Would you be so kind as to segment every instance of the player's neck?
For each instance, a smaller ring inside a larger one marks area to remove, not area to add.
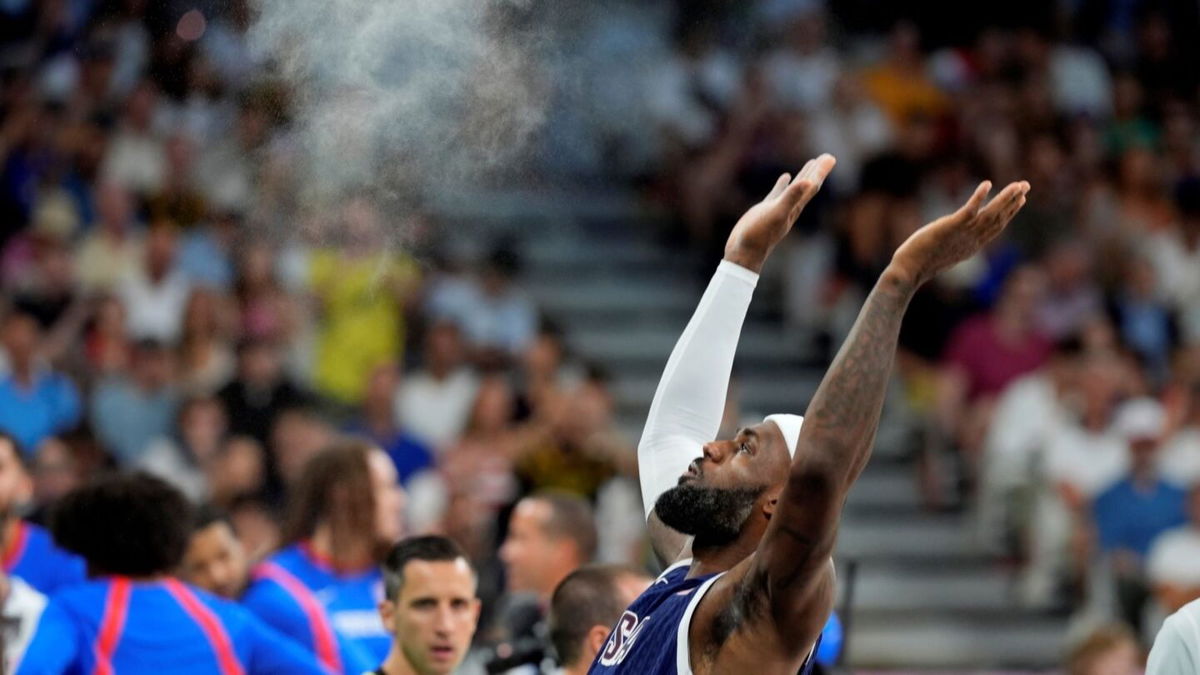
[[[754,537],[752,541],[744,532],[743,536],[731,543],[718,546],[709,546],[693,543],[693,561],[688,574],[689,577],[701,576],[728,571],[751,555],[756,551],[758,542],[761,537]]]
[[[571,666],[563,667],[562,675],[586,675],[592,661],[582,661]]]

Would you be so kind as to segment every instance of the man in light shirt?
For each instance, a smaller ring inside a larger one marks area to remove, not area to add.
[[[1188,524],[1165,532],[1155,540],[1148,556],[1146,566],[1150,585],[1159,604],[1168,612],[1175,612],[1191,601],[1200,598],[1200,487],[1195,487],[1190,491],[1187,504]]]
[[[1148,660],[1146,671],[1147,675],[1194,675],[1200,671],[1200,599],[1186,605],[1166,620],[1156,639]]]

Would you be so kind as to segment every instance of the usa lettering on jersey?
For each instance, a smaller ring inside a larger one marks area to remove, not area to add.
[[[614,629],[601,655],[599,663],[605,666],[614,666],[620,664],[628,654],[637,638],[651,618],[648,616],[643,619],[639,618],[637,614],[626,610]]]

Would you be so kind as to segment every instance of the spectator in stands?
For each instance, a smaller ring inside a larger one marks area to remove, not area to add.
[[[403,350],[405,331],[403,309],[414,295],[419,275],[411,259],[389,247],[377,207],[365,198],[356,198],[345,206],[342,218],[345,239],[343,248],[315,252],[310,262],[310,283],[321,308],[315,378],[318,391],[346,404],[361,403],[370,373],[376,366],[397,358]]]
[[[1152,235],[1147,246],[1147,255],[1156,271],[1163,295],[1177,314],[1180,326],[1181,337],[1191,344],[1200,338],[1200,178],[1193,177],[1184,181],[1176,188],[1175,201],[1179,216],[1178,225]]]
[[[1120,623],[1099,627],[1071,649],[1066,662],[1066,675],[1139,675],[1142,671],[1142,651],[1135,634],[1126,626]]]
[[[1035,311],[1042,296],[1043,275],[1037,268],[1025,267],[1014,271],[1006,282],[1001,296],[991,312],[964,321],[952,334],[945,356],[939,406],[939,418],[943,427],[972,461],[980,447],[983,431],[987,428],[995,398],[1015,379],[1040,367],[1050,355],[1052,343],[1038,332],[1035,321]]]
[[[215,457],[214,468],[208,475],[209,499],[211,503],[227,509],[240,499],[249,496],[261,495],[267,485],[267,462],[264,449],[256,440],[247,436],[227,436]]]
[[[548,609],[553,592],[567,575],[593,559],[596,549],[597,534],[591,508],[583,498],[552,493],[546,493],[523,498],[516,506],[509,520],[507,537],[500,549],[500,556],[505,565],[508,595],[499,615],[495,630],[498,642],[513,644],[536,635]]]
[[[1096,497],[1092,509],[1099,540],[1099,550],[1110,562],[1116,577],[1118,595],[1123,619],[1133,626],[1141,626],[1142,609],[1149,594],[1145,580],[1145,560],[1154,539],[1165,531],[1183,524],[1186,520],[1184,490],[1166,481],[1158,472],[1156,456],[1165,428],[1165,414],[1159,402],[1149,399],[1139,399],[1124,404],[1117,412],[1113,429],[1127,442],[1130,459],[1128,473]]]
[[[479,386],[479,377],[467,365],[465,359],[465,347],[459,325],[447,319],[434,322],[428,329],[424,343],[422,368],[403,377],[396,394],[396,415],[401,427],[420,439],[439,454],[462,434],[466,429]]]
[[[191,292],[183,312],[181,336],[179,347],[179,386],[186,395],[207,395],[215,392],[232,378],[235,372],[236,362],[229,338],[223,298],[208,288],[198,287]]]
[[[517,499],[519,487],[513,472],[513,458],[516,454],[522,433],[511,426],[516,404],[512,389],[503,376],[488,376],[482,380],[464,434],[439,457],[439,474],[444,484],[436,487],[445,491],[446,504],[437,512],[429,512],[433,500],[421,500],[417,494],[410,512],[414,517],[414,523],[440,522],[445,531],[464,547],[477,565],[493,555],[499,543],[495,525],[500,513]]]
[[[317,658],[326,668],[335,673],[362,673],[374,664],[361,649],[334,630],[325,609],[315,595],[290,573],[279,566],[268,562],[253,564],[227,516],[213,509],[201,509],[195,521],[181,566],[181,579],[213,594],[239,603],[264,623],[295,642]]]
[[[281,343],[291,338],[297,313],[293,300],[280,283],[275,272],[274,250],[263,241],[251,241],[239,249],[235,290],[239,308],[238,326],[240,333],[245,339]]]
[[[326,673],[313,656],[232,603],[197,591],[169,576],[178,566],[186,548],[192,514],[186,499],[163,481],[141,474],[105,477],[73,493],[59,504],[53,519],[55,540],[85,559],[91,580],[61,591],[52,597],[16,672],[24,675],[103,671],[137,674],[159,672],[166,660],[177,673],[241,672],[253,674]]]
[[[541,403],[538,419],[532,420],[524,435],[524,442],[518,451],[515,469],[518,479],[531,490],[560,490],[594,500],[602,487],[620,474],[633,475],[636,469],[633,448],[613,426],[611,401],[603,374],[598,371],[593,376],[568,391],[550,392]]]
[[[49,533],[40,527],[21,519],[20,512],[32,497],[32,483],[27,467],[27,458],[18,451],[16,441],[10,436],[0,433],[0,563],[5,573],[20,578],[39,592],[47,595],[83,581],[85,570],[81,559],[62,550],[52,541]]]
[[[1189,493],[1187,504],[1188,524],[1164,532],[1155,539],[1146,558],[1146,571],[1149,585],[1160,606],[1168,613],[1174,613],[1190,602],[1200,598],[1200,486],[1194,486]]]
[[[585,675],[626,608],[650,585],[651,579],[639,569],[619,566],[585,566],[571,573],[556,587],[551,600],[547,621],[550,636],[560,668],[560,675]]]
[[[277,417],[283,410],[308,403],[310,397],[286,377],[282,369],[280,349],[274,343],[257,339],[248,339],[239,344],[237,375],[231,382],[219,390],[218,395],[225,407],[230,423],[232,433],[249,435],[265,446],[268,442]]]
[[[134,218],[134,210],[131,196],[126,188],[109,180],[96,187],[96,207],[98,220],[80,243],[76,258],[77,275],[86,291],[113,291],[137,270],[143,259],[143,239]]]
[[[175,260],[177,237],[174,224],[162,222],[154,224],[147,235],[143,260],[132,274],[118,285],[116,290],[126,309],[129,333],[136,339],[153,339],[172,345],[177,343],[181,335],[185,307],[192,288],[191,282],[178,267]]]
[[[459,547],[451,539],[435,536],[404,539],[391,549],[384,561],[385,599],[380,603],[379,612],[394,641],[387,657],[373,675],[451,675],[465,659],[479,620],[481,605],[476,593],[477,580],[475,572]]]
[[[21,452],[31,455],[44,438],[70,430],[80,420],[81,404],[79,391],[69,378],[50,369],[39,357],[42,333],[35,318],[19,310],[12,310],[0,324],[0,345],[7,360],[8,371],[0,375],[0,430],[11,434],[19,444]]]
[[[1178,330],[1175,316],[1160,295],[1158,280],[1158,272],[1154,269],[1152,261],[1143,255],[1136,254],[1124,261],[1123,284],[1112,299],[1110,310],[1113,322],[1122,340],[1145,364],[1153,378],[1161,383],[1165,378],[1171,352],[1178,343]]]
[[[899,126],[904,124],[915,116],[935,117],[946,110],[948,101],[945,95],[926,73],[920,47],[920,33],[917,26],[909,22],[898,22],[889,35],[887,55],[882,62],[863,73],[864,86],[871,96],[889,116],[893,123]]]
[[[1047,252],[1043,262],[1046,272],[1047,285],[1046,292],[1037,309],[1037,323],[1039,331],[1046,336],[1058,340],[1078,333],[1087,319],[1103,312],[1103,300],[1093,276],[1091,251],[1086,243],[1075,240],[1066,240],[1054,243]]]
[[[178,395],[173,385],[174,361],[173,352],[162,343],[150,339],[141,341],[135,346],[129,374],[110,376],[99,383],[92,394],[89,421],[99,440],[121,466],[131,466],[140,461],[152,441],[169,434],[174,425],[178,403]]]
[[[282,482],[285,488],[296,484],[309,462],[336,440],[336,430],[322,413],[313,406],[295,406],[281,410],[272,429],[268,468],[278,474],[271,477]],[[279,487],[272,483],[272,488]]]
[[[366,438],[384,450],[393,462],[403,484],[415,475],[430,468],[433,464],[432,452],[423,442],[397,423],[394,401],[400,378],[399,367],[392,363],[385,363],[374,368],[370,375],[359,417],[346,429],[349,433]]]
[[[84,335],[84,355],[87,367],[94,377],[100,378],[124,372],[129,366],[132,353],[132,341],[129,337],[124,306],[119,299],[111,295],[101,295],[96,301],[90,324]]]
[[[365,648],[376,660],[382,661],[389,653],[391,638],[377,614],[381,576],[378,565],[384,553],[404,533],[403,512],[405,497],[391,460],[379,449],[359,441],[346,441],[328,448],[308,462],[292,490],[284,536],[287,546],[268,560],[292,574],[321,599],[336,629]]]
[[[1077,338],[1067,338],[1057,343],[1048,363],[1042,369],[1016,379],[999,397],[984,442],[984,454],[979,495],[981,540],[994,545],[1005,543],[1018,525],[1014,520],[1022,494],[1032,490],[1039,479],[1036,468],[1041,465],[1046,448],[1062,425],[1070,423],[1070,403],[1077,395],[1083,357],[1083,343]]]
[[[76,450],[65,442],[52,436],[41,443],[33,460],[32,470],[33,490],[30,517],[38,522],[45,523],[50,506],[83,483],[84,466],[77,456]]]
[[[147,208],[151,221],[167,220],[173,222],[187,232],[195,229],[205,213],[206,205],[192,180],[195,155],[197,151],[196,144],[184,129],[180,129],[169,136],[163,144],[163,152],[165,160],[165,171],[161,186],[147,195]],[[206,255],[212,266],[221,265],[220,255]],[[212,282],[213,278],[205,276],[205,283]]]
[[[210,397],[195,397],[181,404],[172,434],[154,439],[135,463],[138,468],[161,478],[178,489],[194,503],[202,503],[208,499],[210,477],[216,477],[218,457],[228,428],[224,410],[217,399]]]
[[[1082,541],[1090,522],[1089,507],[1095,496],[1122,477],[1128,469],[1129,453],[1126,442],[1113,428],[1113,413],[1120,394],[1122,372],[1118,360],[1111,356],[1095,356],[1087,358],[1081,370],[1076,401],[1072,415],[1057,426],[1045,445],[1042,470],[1035,475],[1038,487],[1033,497],[1033,513],[1029,521],[1029,558],[1022,593],[1025,603],[1041,606],[1057,599],[1061,581],[1082,582],[1087,564]]]
[[[433,288],[428,299],[430,313],[436,318],[453,320],[461,326],[478,362],[485,363],[505,363],[525,350],[534,338],[537,326],[537,314],[535,306],[516,282],[520,267],[516,253],[505,245],[492,251],[486,259],[478,282],[455,279],[445,280]]]
[[[121,123],[109,146],[101,172],[105,178],[125,186],[145,197],[157,193],[162,186],[167,174],[167,160],[163,142],[154,126],[159,100],[159,91],[151,80],[143,80],[131,93],[127,101]]]
[[[241,214],[226,210],[214,214],[202,224],[186,233],[180,244],[178,260],[180,269],[197,285],[222,292],[231,289],[235,280],[234,250],[238,233],[242,225]]]

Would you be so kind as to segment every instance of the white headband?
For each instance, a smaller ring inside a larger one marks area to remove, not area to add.
[[[803,421],[803,417],[798,415],[788,414],[773,414],[764,418],[764,422],[773,422],[780,430],[788,447],[789,455],[794,458]]]

